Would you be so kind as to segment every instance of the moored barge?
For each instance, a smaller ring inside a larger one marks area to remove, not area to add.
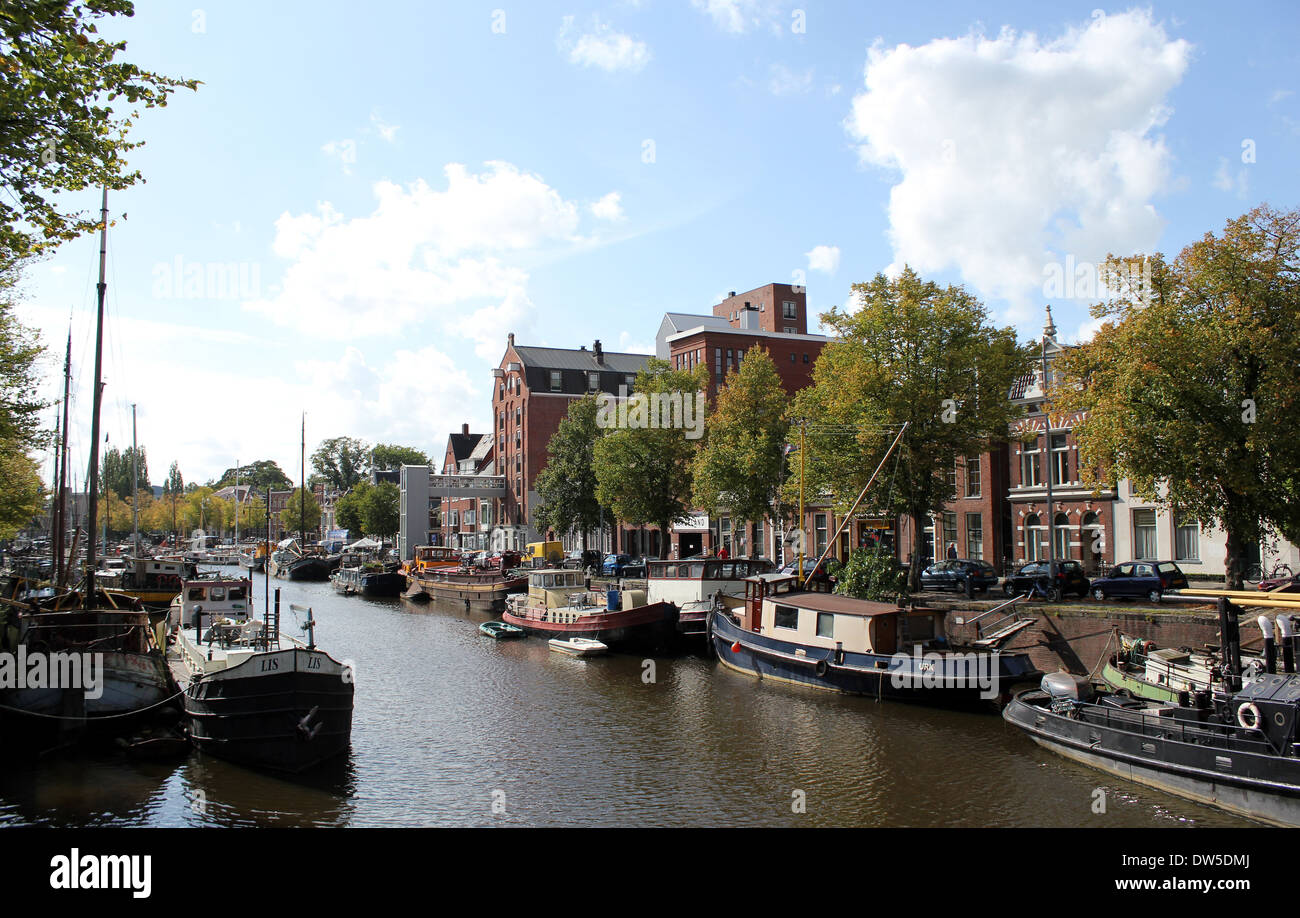
[[[528,572],[528,593],[512,597],[502,617],[505,622],[531,633],[555,639],[583,638],[600,642],[615,651],[650,652],[670,650],[676,644],[678,608],[670,602],[647,602],[644,590],[620,590],[594,591],[587,589],[583,572],[564,569],[541,569]]]

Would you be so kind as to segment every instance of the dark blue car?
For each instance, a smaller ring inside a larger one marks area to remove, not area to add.
[[[625,554],[610,554],[605,556],[601,567],[603,576],[622,577],[644,577],[646,573],[645,562]]]
[[[1157,604],[1166,591],[1187,588],[1187,579],[1177,564],[1171,561],[1135,561],[1117,564],[1106,577],[1093,580],[1092,593],[1095,599],[1102,601],[1113,597],[1144,598]]]
[[[999,577],[990,563],[978,560],[955,559],[936,562],[923,570],[920,576],[921,588],[925,590],[955,590],[965,592],[969,595],[979,592],[985,592],[998,585]]]

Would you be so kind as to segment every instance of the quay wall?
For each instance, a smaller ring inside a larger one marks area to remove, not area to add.
[[[1120,634],[1151,640],[1160,648],[1181,648],[1204,649],[1206,645],[1219,646],[1218,613],[1207,607],[1159,610],[1154,607],[1127,608],[1114,606],[1049,606],[1037,604],[1023,608],[1024,616],[1033,618],[1035,623],[1014,636],[1003,648],[1028,653],[1035,666],[1045,672],[1067,671],[1077,674],[1099,675],[1106,658],[1118,649]],[[963,643],[976,639],[975,627],[968,622],[981,611],[976,604],[926,599],[925,605],[946,609],[945,624],[950,638]],[[1240,623],[1242,645],[1244,650],[1258,650],[1263,643],[1253,615],[1242,615]]]

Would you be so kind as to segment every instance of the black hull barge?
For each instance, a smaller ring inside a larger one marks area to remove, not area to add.
[[[1175,702],[1143,700],[1126,691],[1112,691],[1094,686],[1087,677],[1058,673],[1043,677],[1041,688],[1019,693],[1003,711],[1004,720],[1023,730],[1034,742],[1060,755],[1125,779],[1271,825],[1300,826],[1300,744],[1296,726],[1300,720],[1300,676],[1295,673],[1296,637],[1288,635],[1282,644],[1281,673],[1270,626],[1265,631],[1265,674],[1242,686],[1237,609],[1225,598],[1220,598],[1220,619],[1227,662],[1222,691],[1182,692]]]
[[[921,607],[906,608],[799,589],[795,578],[783,575],[764,575],[747,579],[745,603],[739,609],[719,608],[710,613],[708,629],[711,648],[723,666],[755,677],[831,691],[944,707],[979,708],[1005,703],[1015,687],[1040,676],[1026,654],[952,646],[942,634],[942,612]]]

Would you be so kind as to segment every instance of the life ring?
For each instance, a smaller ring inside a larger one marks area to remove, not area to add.
[[[829,670],[829,663],[825,660],[820,660],[816,663],[815,670],[817,677],[825,677]]]
[[[1239,707],[1237,711],[1237,717],[1239,725],[1243,728],[1248,730],[1257,729],[1261,721],[1261,715],[1259,710],[1253,702],[1246,702]]]

